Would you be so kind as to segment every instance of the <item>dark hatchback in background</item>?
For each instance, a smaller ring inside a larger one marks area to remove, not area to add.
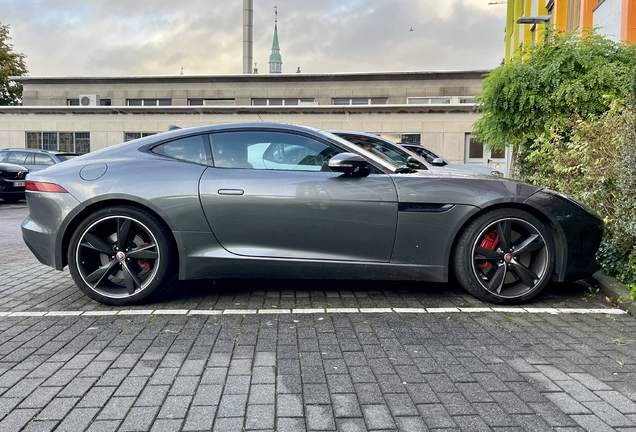
[[[29,171],[26,167],[14,164],[0,162],[0,198],[6,202],[13,203],[25,198],[25,179],[26,175]]]
[[[17,164],[28,168],[29,172],[35,172],[78,156],[78,154],[67,152],[25,148],[21,149],[15,148],[5,148],[0,151],[0,162],[4,162],[13,164]]]
[[[176,272],[180,279],[251,277],[339,279],[410,280],[425,282],[447,282],[453,273],[465,289],[481,299],[496,303],[520,303],[535,297],[549,281],[557,282],[587,277],[600,268],[594,258],[603,232],[602,220],[576,201],[550,190],[502,178],[458,172],[442,168],[416,169],[369,151],[326,131],[295,125],[272,123],[234,123],[176,130],[103,149],[29,175],[26,194],[29,214],[21,226],[24,240],[40,261],[61,271],[67,264],[74,280],[84,293],[102,303],[120,305],[138,302],[164,287]]]

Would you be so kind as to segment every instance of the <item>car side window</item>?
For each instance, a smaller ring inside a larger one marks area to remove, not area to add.
[[[48,155],[44,154],[34,154],[34,165],[43,165],[47,166],[55,164],[54,160]]]
[[[423,148],[413,147],[408,147],[409,150],[413,151],[425,159],[427,162],[432,163],[433,160],[438,157],[430,152]]]
[[[6,157],[8,153],[9,152],[4,151],[2,152],[0,152],[0,162],[4,161],[4,160]]]
[[[333,155],[340,153],[338,149],[308,137],[288,133],[276,132],[227,132],[210,135],[212,149],[215,166],[222,168],[249,168],[265,170],[325,171],[329,171],[328,162]]]
[[[28,164],[30,161],[27,162],[27,157],[32,155],[31,154],[27,152],[22,152],[16,151],[14,152],[10,152],[8,157],[6,161],[8,163],[18,164],[21,165]]]
[[[205,136],[199,135],[195,136],[187,137],[164,143],[153,148],[151,152],[164,156],[176,159],[204,165],[208,164],[208,152],[205,142]]]

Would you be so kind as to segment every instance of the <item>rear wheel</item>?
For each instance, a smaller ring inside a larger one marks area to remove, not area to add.
[[[68,252],[69,270],[75,282],[86,295],[101,303],[112,305],[126,305],[141,301],[162,288],[172,276],[174,260],[174,249],[169,232],[155,216],[143,210],[132,207],[116,206],[99,210],[89,216],[78,226],[71,239]]]
[[[538,294],[548,283],[552,272],[554,255],[551,237],[547,229],[537,218],[526,212],[515,209],[497,209],[482,215],[464,229],[455,251],[453,267],[458,281],[470,293],[482,300],[494,303],[505,304],[520,303],[529,300]]]

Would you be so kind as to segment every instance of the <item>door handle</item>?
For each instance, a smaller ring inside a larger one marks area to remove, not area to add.
[[[242,195],[244,194],[244,190],[240,189],[219,189],[218,192],[219,195]]]

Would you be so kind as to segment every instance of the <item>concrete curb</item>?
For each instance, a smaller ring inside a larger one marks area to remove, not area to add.
[[[600,272],[595,272],[592,277],[592,285],[598,286],[603,294],[613,299],[620,309],[624,310],[632,316],[636,317],[636,303],[630,300],[630,293],[625,285],[614,278]]]

